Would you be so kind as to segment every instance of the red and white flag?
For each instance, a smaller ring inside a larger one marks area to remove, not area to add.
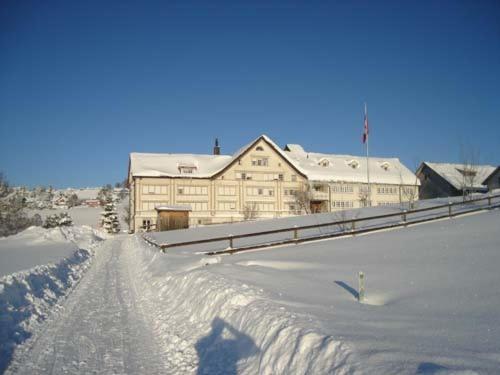
[[[364,123],[364,129],[362,139],[363,143],[366,143],[368,139],[369,131],[368,118],[367,113],[367,109],[366,104],[365,102],[365,106]]]

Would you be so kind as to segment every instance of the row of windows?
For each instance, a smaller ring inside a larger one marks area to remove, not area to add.
[[[252,166],[268,166],[268,158],[252,158],[251,160]]]
[[[377,187],[377,193],[380,194],[398,194],[398,188],[396,187]]]
[[[208,193],[208,187],[206,186],[179,186],[177,189],[177,194],[180,195],[207,195]]]
[[[284,191],[284,195],[286,196],[291,195],[289,196],[293,196],[297,195],[297,194],[299,190],[295,189],[285,189]]]
[[[145,194],[154,194],[158,195],[162,194],[164,195],[168,194],[169,185],[143,185],[142,188],[142,193]]]
[[[247,188],[247,195],[250,196],[274,196],[274,189],[270,188],[269,188],[248,187]]]
[[[354,202],[352,201],[332,201],[332,208],[353,208],[354,206]]]
[[[275,211],[275,207],[274,203],[258,202],[248,202],[248,205],[251,207],[255,207],[256,210],[262,212],[271,211]]]
[[[217,192],[219,196],[235,196],[236,194],[236,187],[234,186],[219,186]]]
[[[341,185],[333,185],[332,188],[331,188],[333,192],[346,193],[353,193],[354,189],[353,185],[343,184],[339,184]]]
[[[146,202],[142,202],[142,210],[150,211],[155,210],[155,207],[168,204],[167,202],[151,201],[144,201]]]
[[[277,180],[284,181],[284,174],[278,173],[265,173],[267,174],[258,173],[254,174],[246,172],[236,172],[236,179],[247,180],[259,180],[270,181]],[[293,183],[297,181],[297,175],[292,175],[291,174],[290,179]]]
[[[217,206],[219,211],[220,210],[223,211],[236,210],[236,202],[218,202]]]

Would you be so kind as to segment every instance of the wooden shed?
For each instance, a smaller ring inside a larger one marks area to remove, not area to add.
[[[171,230],[189,228],[189,212],[192,211],[191,206],[175,205],[163,205],[155,207],[157,214],[157,226],[156,224],[157,231],[166,231]]]

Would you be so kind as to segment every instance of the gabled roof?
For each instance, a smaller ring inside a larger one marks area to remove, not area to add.
[[[287,145],[285,148],[286,152],[307,176],[310,181],[339,181],[367,183],[367,161],[366,156],[341,155],[307,152],[299,145]],[[370,157],[368,161],[369,165],[370,183],[389,184],[400,184],[411,185],[420,184],[415,175],[396,158],[386,158]]]
[[[500,166],[499,166],[493,170],[485,179],[482,183],[483,185],[487,185],[490,179],[499,171],[500,171]]]
[[[305,174],[290,160],[288,155],[275,144],[267,135],[262,135],[253,141],[241,148],[231,156],[227,155],[175,154],[130,153],[129,173],[135,177],[171,177],[194,178],[209,178],[217,175],[223,172],[261,140],[265,141],[295,169],[301,174]],[[195,167],[192,173],[181,173],[180,167],[186,166]]]
[[[463,185],[464,177],[460,171],[464,169],[463,164],[449,163],[440,163],[424,162],[419,168],[419,170],[425,165],[431,169],[439,175],[457,190],[461,190]],[[495,169],[495,167],[488,165],[478,165],[475,167],[477,176],[475,179],[475,185],[472,187],[479,189],[484,188],[484,181]]]

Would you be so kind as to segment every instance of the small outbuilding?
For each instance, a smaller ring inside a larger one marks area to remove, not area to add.
[[[157,231],[165,231],[179,229],[184,229],[189,227],[189,214],[192,210],[190,206],[186,205],[163,205],[155,207],[155,209],[157,212],[157,226],[156,224]]]

